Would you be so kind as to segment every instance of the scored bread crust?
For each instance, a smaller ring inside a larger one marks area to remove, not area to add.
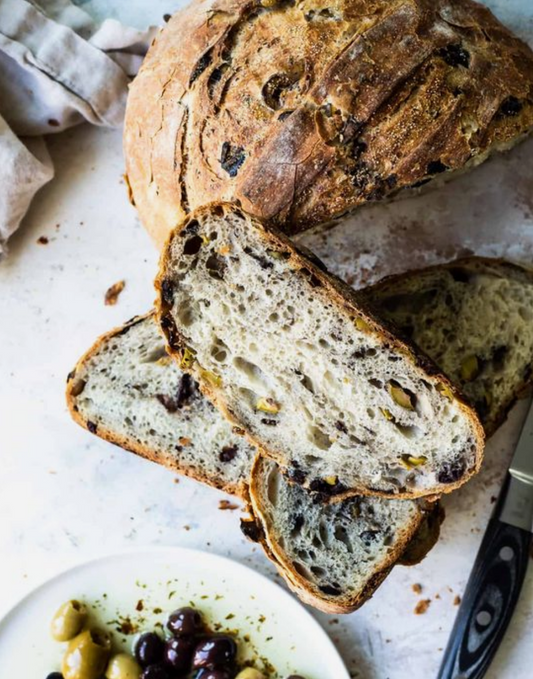
[[[141,457],[161,465],[174,472],[191,478],[227,493],[234,495],[243,499],[247,498],[247,484],[243,479],[234,483],[225,481],[215,474],[210,474],[207,470],[181,463],[175,456],[159,454],[148,446],[143,445],[130,438],[99,424],[97,431],[99,437]],[[78,361],[75,367],[67,376],[66,399],[69,412],[75,422],[92,433],[95,433],[91,423],[85,418],[81,414],[76,403],[76,373],[84,369],[87,362],[100,351],[101,347],[112,339],[127,332],[130,328],[154,315],[153,311],[146,314],[134,317],[125,324],[114,329],[100,336],[93,345]]]
[[[248,212],[279,225],[292,234],[331,220],[365,202],[379,200],[401,190],[482,162],[492,151],[509,148],[533,127],[533,52],[481,5],[469,0],[331,0],[305,0],[295,3],[270,0],[196,0],[175,14],[155,39],[129,92],[123,137],[129,186],[143,223],[160,247],[172,228],[191,210],[213,201],[240,202]]]
[[[437,514],[441,518],[434,522],[434,528],[430,539],[419,540],[417,558],[407,559],[405,565],[413,565],[422,559],[435,543],[438,538],[440,524],[443,516],[438,503],[432,503],[422,500],[416,501],[419,511],[417,517],[400,531],[398,543],[371,575],[363,588],[354,596],[334,596],[323,593],[319,588],[314,586],[298,572],[284,550],[273,537],[262,504],[261,482],[263,469],[266,461],[261,455],[256,455],[252,469],[249,490],[249,503],[248,508],[253,521],[260,526],[257,537],[267,556],[276,566],[290,588],[304,602],[324,612],[332,614],[347,614],[357,609],[369,599],[385,579],[396,564],[401,563],[401,559],[413,540],[417,541],[417,534],[431,514]]]
[[[502,258],[489,258],[477,256],[469,256],[417,270],[413,270],[397,275],[388,276],[360,291],[378,310],[380,299],[386,300],[392,295],[397,294],[399,290],[403,292],[420,287],[423,278],[430,278],[435,273],[453,270],[482,274],[487,274],[504,279],[511,279],[533,285],[533,268],[515,264]],[[533,364],[533,355],[530,365],[523,376],[517,380],[513,392],[509,397],[500,407],[496,409],[492,417],[482,419],[486,438],[491,437],[494,433],[507,418],[510,411],[519,398],[523,398],[532,390]],[[404,282],[408,283],[408,288],[403,288]],[[413,276],[416,271],[417,275],[416,281]]]
[[[440,370],[437,365],[415,346],[407,343],[394,326],[378,316],[368,299],[325,270],[322,263],[309,251],[297,246],[277,229],[250,216],[234,205],[223,203],[216,203],[200,208],[186,218],[170,234],[160,259],[159,270],[154,283],[157,293],[155,304],[157,319],[166,338],[169,352],[183,365],[184,353],[187,348],[171,313],[171,305],[166,298],[168,281],[171,277],[171,248],[173,240],[190,224],[205,217],[215,216],[222,219],[230,213],[237,214],[260,233],[265,245],[271,244],[277,251],[291,253],[287,264],[295,271],[303,269],[310,273],[317,285],[322,287],[330,300],[342,314],[346,315],[355,323],[356,319],[364,323],[366,333],[374,335],[406,357],[415,371],[427,381],[440,384],[451,396],[470,423],[475,448],[473,465],[457,480],[440,486],[432,491],[415,489],[394,493],[393,497],[397,499],[412,499],[435,496],[441,493],[448,493],[459,487],[480,470],[483,454],[485,434],[476,412],[466,401],[458,389]],[[183,367],[199,382],[202,391],[218,408],[231,423],[244,429],[245,436],[258,450],[278,463],[282,469],[286,467],[286,460],[275,451],[268,449],[246,429],[228,405],[223,390],[206,380],[197,365]],[[339,501],[355,495],[368,495],[391,497],[390,493],[361,486],[337,493],[331,497],[331,501]]]

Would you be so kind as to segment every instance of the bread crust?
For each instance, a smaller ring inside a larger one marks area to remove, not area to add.
[[[492,150],[507,148],[533,129],[533,52],[482,6],[471,0],[333,0],[326,6],[317,0],[294,3],[251,0],[197,0],[175,14],[155,39],[129,93],[124,134],[124,145],[129,184],[143,223],[160,247],[173,227],[191,210],[213,201],[238,202],[252,215],[274,222],[290,235],[328,221],[366,202],[378,200],[439,175],[482,162]]]
[[[125,324],[101,335],[82,357],[77,361],[75,368],[68,374],[66,392],[66,402],[70,415],[77,424],[107,441],[143,458],[159,464],[174,472],[191,478],[222,491],[236,496],[242,499],[247,499],[247,484],[243,481],[236,483],[225,483],[216,475],[208,474],[192,466],[181,464],[169,456],[164,456],[128,437],[120,434],[100,425],[95,429],[80,413],[76,404],[75,381],[77,371],[83,369],[85,364],[98,352],[104,343],[117,336],[125,333],[132,327],[154,315],[153,311],[143,315],[134,317]]]
[[[401,280],[408,279],[416,271],[420,275],[429,275],[433,272],[438,272],[444,270],[459,269],[475,273],[486,273],[495,274],[504,278],[511,278],[518,281],[533,284],[533,268],[515,264],[502,258],[490,258],[475,256],[469,256],[417,270],[412,270],[398,275],[390,275],[359,292],[375,302],[376,294],[386,294],[395,290]],[[506,420],[512,408],[518,400],[528,395],[531,391],[533,384],[533,356],[529,372],[529,380],[527,377],[517,382],[514,392],[503,406],[497,410],[494,418],[484,419],[483,426],[486,438],[490,438],[495,432]]]
[[[419,513],[417,520],[401,533],[401,539],[395,549],[391,551],[375,573],[369,579],[365,586],[356,596],[334,597],[323,593],[317,588],[310,586],[310,582],[299,574],[290,560],[272,537],[265,515],[262,510],[260,482],[264,458],[259,454],[255,459],[252,468],[249,492],[249,511],[255,521],[260,523],[261,528],[259,541],[269,559],[274,563],[292,591],[304,602],[324,612],[334,614],[345,614],[355,611],[369,599],[399,561],[427,517],[436,510],[434,506],[422,500],[417,502]],[[432,542],[428,541],[426,551],[422,556],[422,548],[419,552],[420,560],[435,543],[438,536],[437,532]]]
[[[358,319],[363,321],[369,334],[374,334],[408,359],[415,370],[424,380],[438,383],[456,402],[471,424],[475,443],[474,464],[460,479],[432,490],[412,490],[392,494],[362,486],[333,495],[330,500],[336,502],[355,495],[366,495],[404,499],[413,499],[452,492],[479,471],[483,456],[485,434],[476,412],[466,401],[458,389],[425,354],[402,339],[396,328],[383,320],[375,313],[368,299],[328,272],[315,256],[292,243],[289,238],[275,227],[250,216],[234,205],[223,203],[216,203],[200,208],[183,220],[169,235],[160,259],[159,270],[154,283],[157,294],[155,304],[156,316],[167,341],[169,353],[181,362],[186,346],[172,316],[170,306],[163,293],[164,282],[170,274],[170,253],[172,241],[191,223],[203,217],[215,214],[221,218],[231,212],[239,215],[261,234],[263,240],[274,249],[290,253],[289,265],[295,270],[306,269],[316,282],[315,288],[322,288],[330,301],[354,323]],[[285,468],[285,461],[276,451],[268,450],[251,434],[246,430],[227,404],[223,391],[205,380],[195,366],[183,368],[191,373],[198,382],[202,391],[232,424],[243,428],[247,438],[261,453],[277,462],[281,468]]]

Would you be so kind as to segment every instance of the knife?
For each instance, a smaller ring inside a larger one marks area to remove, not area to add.
[[[485,674],[505,634],[519,597],[529,561],[533,527],[533,406],[530,401],[530,408],[492,516],[487,527],[463,596],[438,675],[438,679],[481,679]]]

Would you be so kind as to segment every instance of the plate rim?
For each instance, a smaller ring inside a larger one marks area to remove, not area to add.
[[[306,607],[291,591],[284,588],[266,575],[239,561],[226,556],[200,549],[177,546],[154,545],[142,548],[134,546],[111,552],[104,552],[88,559],[84,558],[75,561],[70,565],[47,577],[33,586],[13,603],[8,605],[7,611],[0,609],[0,636],[5,625],[9,623],[9,618],[37,593],[65,576],[83,568],[135,554],[148,556],[155,553],[172,555],[187,554],[190,558],[194,555],[199,555],[211,561],[217,561],[245,571],[255,579],[259,579],[275,590],[292,605],[306,618],[308,623],[318,632],[328,646],[330,655],[335,658],[339,667],[345,674],[338,679],[350,679],[350,675],[343,658],[329,635],[325,629]]]

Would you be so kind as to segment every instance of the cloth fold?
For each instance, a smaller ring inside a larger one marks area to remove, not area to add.
[[[94,124],[115,127],[121,124],[124,116],[129,79],[137,72],[155,28],[142,31],[126,26],[111,18],[98,24],[85,12],[68,0],[0,0],[0,187],[0,256],[5,253],[7,240],[16,231],[35,193],[53,177],[53,167],[41,135],[60,131],[84,121]]]

